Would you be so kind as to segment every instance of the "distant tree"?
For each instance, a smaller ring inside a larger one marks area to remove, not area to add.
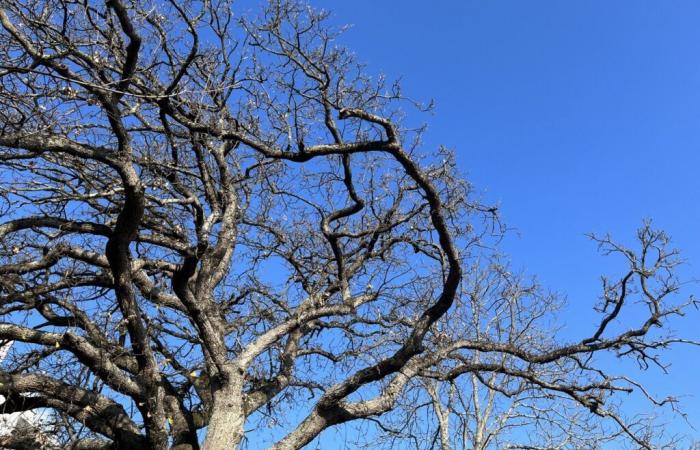
[[[570,395],[566,386],[587,384],[586,370],[596,371],[595,366],[588,361],[582,373],[580,360],[563,358],[553,364],[529,365],[517,374],[509,369],[522,365],[517,356],[507,352],[484,352],[477,350],[449,358],[444,366],[425,370],[405,390],[410,392],[398,400],[393,414],[383,420],[387,432],[383,438],[390,448],[397,439],[412,441],[416,448],[448,450],[485,450],[489,449],[530,450],[596,449],[617,448],[625,443],[631,432],[642,441],[657,448],[671,449],[692,448],[686,436],[665,433],[661,423],[648,416],[638,416],[626,420],[623,427],[613,421],[595,420],[602,410],[592,415],[589,408],[582,408],[580,399]],[[544,294],[536,281],[511,272],[498,258],[486,264],[470,267],[463,276],[461,291],[448,315],[436,324],[438,340],[432,344],[440,348],[441,342],[457,338],[453,330],[458,330],[473,339],[508,343],[517,348],[535,348],[543,351],[556,347],[556,332],[554,328],[561,304],[556,295]],[[617,416],[624,412],[609,405],[613,396],[589,382],[591,398],[608,408],[608,413]],[[627,388],[642,388],[623,373],[615,375],[599,372],[604,380],[628,382]],[[499,371],[468,370],[470,366],[482,366],[490,363],[499,366]],[[655,406],[675,403],[673,397],[660,400],[647,397]],[[557,380],[546,389],[543,380]]]
[[[377,444],[410,437],[392,428],[400,417],[405,428],[417,423],[407,407],[410,398],[431,401],[443,427],[451,417],[505,417],[496,434],[518,425],[519,418],[567,425],[553,408],[535,413],[541,405],[578,407],[570,416],[612,425],[610,437],[652,449],[651,435],[623,417],[613,398],[643,389],[626,374],[609,374],[595,365],[597,352],[635,359],[644,367],[659,363],[659,352],[680,340],[664,332],[670,317],[682,314],[689,302],[675,301],[677,253],[669,249],[666,235],[644,225],[634,251],[600,238],[602,251],[623,255],[628,264],[619,280],[604,280],[598,320],[587,337],[566,344],[538,319],[554,313],[555,299],[513,277],[488,249],[501,231],[493,208],[481,204],[457,171],[450,151],[422,149],[421,130],[402,125],[400,105],[421,107],[380,78],[373,81],[325,23],[327,14],[293,1],[271,1],[258,18],[245,18],[229,1],[149,1],[0,0],[0,306],[0,339],[15,342],[0,371],[2,412],[51,409],[52,442],[29,442],[27,436],[2,435],[0,445],[7,448],[59,447],[74,449],[233,449],[262,436],[278,436],[271,449],[301,449],[329,428],[362,420],[376,425]],[[461,424],[467,448],[488,446],[478,421],[475,429]],[[468,398],[461,398],[460,382],[487,396],[486,404],[468,412]],[[516,405],[511,412],[493,409],[490,401]]]

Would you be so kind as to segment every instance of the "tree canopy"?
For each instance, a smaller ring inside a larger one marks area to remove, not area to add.
[[[638,448],[657,449],[657,429],[642,419],[627,417],[617,400],[634,391],[648,398],[650,408],[674,403],[673,399],[654,399],[629,373],[611,373],[598,363],[598,353],[636,360],[642,368],[659,364],[663,348],[686,341],[669,332],[669,322],[693,302],[676,296],[679,286],[674,270],[681,260],[664,233],[645,223],[637,234],[638,246],[627,249],[607,237],[593,237],[604,254],[618,254],[627,262],[616,279],[603,279],[601,299],[590,301],[601,317],[581,339],[562,343],[553,324],[561,300],[524,275],[513,273],[496,249],[503,230],[494,207],[483,203],[456,167],[451,150],[423,147],[422,130],[403,122],[403,108],[426,108],[380,77],[371,77],[325,22],[328,14],[293,0],[272,0],[257,17],[239,13],[235,1],[0,1],[0,316],[0,339],[12,346],[0,370],[3,413],[45,409],[52,413],[35,434],[1,435],[0,447],[36,448],[42,432],[53,437],[40,443],[47,448],[215,450],[237,448],[268,432],[277,450],[303,448],[327,429],[365,420],[374,428],[368,441],[357,435],[355,445],[376,448],[407,444],[417,448],[598,448],[609,442],[627,442]],[[429,420],[417,417],[421,408],[434,412]]]

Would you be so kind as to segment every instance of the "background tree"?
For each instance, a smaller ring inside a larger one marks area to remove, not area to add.
[[[457,361],[446,360],[447,366],[425,371],[412,384],[412,389],[400,400],[394,413],[383,421],[388,431],[383,438],[389,449],[399,440],[409,441],[416,448],[438,448],[442,450],[533,449],[593,449],[614,448],[624,444],[625,429],[605,421],[591,420],[590,411],[577,407],[577,400],[565,393],[547,389],[529,379],[502,371],[449,372],[459,363],[478,365],[491,361],[499,365],[512,366],[519,364],[516,357],[506,353],[484,353],[477,351],[459,355]],[[544,293],[536,281],[510,271],[499,257],[485,264],[473,266],[466,272],[461,284],[462,291],[447,319],[440,321],[436,327],[446,327],[437,334],[439,340],[456,338],[450,330],[469,330],[463,334],[479,340],[506,342],[519,348],[555,346],[556,324],[561,301],[556,295]],[[665,434],[660,423],[648,416],[635,416],[625,422],[638,435],[654,436],[658,448],[690,448],[684,437]],[[578,383],[569,375],[582,376],[578,368],[563,360],[558,363],[526,368],[531,376],[540,380],[569,380],[573,384]],[[615,415],[626,412],[615,409]],[[378,448],[375,442],[367,448]],[[649,399],[659,406],[660,401]],[[615,376],[603,375],[612,380]],[[675,402],[671,397],[666,402]]]
[[[603,252],[621,254],[628,264],[620,279],[604,281],[599,321],[582,340],[564,343],[535,323],[550,312],[555,300],[517,282],[498,264],[489,262],[492,239],[501,232],[493,208],[481,204],[455,169],[450,151],[421,149],[421,131],[402,124],[401,104],[421,107],[403,96],[398,86],[370,78],[349,51],[335,44],[336,32],[323,24],[327,14],[293,1],[270,1],[259,18],[244,18],[230,2],[0,1],[0,152],[3,222],[0,226],[0,339],[15,342],[0,374],[3,411],[53,410],[54,448],[230,449],[243,445],[252,426],[280,428],[274,449],[300,449],[329,428],[366,419],[393,436],[388,424],[406,411],[406,399],[419,388],[437,405],[452,400],[437,383],[480,383],[530,410],[565,399],[586,414],[614,425],[613,433],[641,448],[653,448],[652,438],[617,411],[611,398],[643,388],[627,376],[607,374],[594,364],[599,351],[637,359],[642,366],[659,363],[658,351],[682,340],[665,333],[668,319],[683,312],[688,303],[675,301],[677,253],[669,249],[667,236],[645,225],[638,233],[639,248],[632,250],[599,238]],[[0,446],[29,449],[41,444],[7,435]],[[564,424],[546,409],[533,419]],[[482,292],[473,277],[492,287]]]

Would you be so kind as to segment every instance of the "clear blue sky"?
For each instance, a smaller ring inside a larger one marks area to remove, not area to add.
[[[355,0],[350,2],[312,0],[313,5],[335,11],[334,22],[354,25],[341,41],[354,50],[370,71],[403,78],[404,93],[423,100],[436,100],[436,115],[423,117],[430,124],[425,145],[446,144],[457,152],[459,165],[488,199],[499,203],[506,223],[516,229],[503,245],[515,265],[539,276],[544,285],[566,294],[571,305],[561,319],[571,335],[590,326],[588,310],[599,294],[599,276],[625,267],[599,257],[584,232],[610,233],[629,242],[643,218],[652,218],[657,226],[667,230],[689,263],[683,270],[684,278],[700,278],[700,1],[581,1],[537,0],[423,1]],[[700,424],[700,349],[685,348],[670,352],[671,375],[661,377],[656,370],[643,377],[656,393],[695,394],[683,402],[691,423]],[[695,311],[676,327],[683,336],[700,339],[700,313]]]

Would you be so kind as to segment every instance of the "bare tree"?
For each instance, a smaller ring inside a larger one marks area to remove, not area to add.
[[[675,301],[677,257],[664,234],[646,226],[638,233],[639,249],[626,249],[605,238],[599,241],[604,252],[624,255],[628,264],[620,280],[604,282],[599,321],[587,337],[566,344],[543,332],[516,336],[507,328],[483,332],[481,312],[520,315],[524,310],[487,306],[488,296],[472,295],[463,278],[477,270],[493,234],[501,233],[493,208],[481,204],[456,170],[449,150],[422,150],[419,129],[402,124],[401,105],[422,107],[401,94],[400,87],[370,78],[325,22],[326,15],[294,1],[271,1],[258,18],[241,16],[229,1],[153,1],[0,0],[0,199],[4,217],[0,229],[0,339],[15,341],[0,373],[3,412],[53,409],[54,446],[75,449],[154,448],[221,450],[240,447],[257,425],[283,429],[271,449],[300,449],[330,428],[365,419],[382,428],[416,386],[474,380],[503,395],[566,399],[588,415],[613,423],[617,432],[639,447],[653,449],[653,441],[611,405],[614,397],[643,388],[626,376],[606,374],[595,365],[594,354],[604,352],[635,359],[643,366],[659,363],[658,351],[682,340],[665,333],[668,319],[683,312],[688,303]],[[9,435],[0,440],[7,448],[30,448],[39,444]],[[549,299],[522,292],[535,311],[546,311]],[[486,266],[486,277],[501,277],[496,266]],[[522,326],[522,316],[497,322]]]
[[[387,430],[384,441],[389,449],[399,440],[411,442],[415,448],[450,450],[526,449],[545,449],[550,450],[619,448],[630,437],[624,428],[592,418],[589,410],[579,407],[579,400],[565,392],[545,388],[528,378],[502,371],[472,371],[455,376],[447,375],[460,364],[478,366],[489,362],[506,367],[518,366],[518,358],[507,352],[483,352],[476,350],[443,360],[437,367],[423,371],[412,384],[413,392],[398,401],[394,412],[382,421]],[[482,266],[476,265],[467,270],[461,282],[461,292],[447,317],[436,323],[437,332],[428,337],[437,336],[436,347],[458,338],[458,332],[472,339],[505,342],[518,348],[540,347],[555,348],[556,322],[561,302],[556,295],[545,293],[534,279],[528,279],[511,271],[497,258]],[[625,421],[626,427],[656,443],[658,448],[678,449],[689,444],[683,436],[664,433],[661,423],[648,416],[637,416]],[[563,386],[580,383],[583,373],[575,362],[564,359],[555,364],[528,366],[526,370],[529,376],[541,380],[555,380]],[[606,402],[610,414],[619,416],[626,412],[612,402]],[[634,385],[630,377],[619,378]],[[426,420],[425,415],[433,416],[435,420]],[[614,375],[602,375],[613,381]],[[675,399],[669,398],[665,402],[673,403]],[[657,405],[662,403],[651,399]]]

